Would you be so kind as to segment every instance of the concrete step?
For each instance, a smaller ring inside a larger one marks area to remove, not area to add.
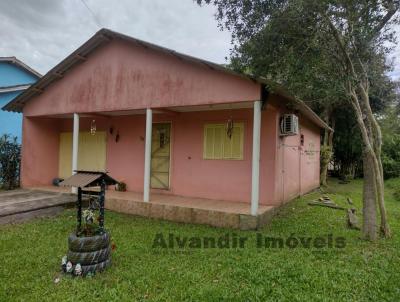
[[[32,210],[27,212],[11,214],[6,216],[0,217],[0,225],[5,224],[20,223],[37,218],[53,217],[58,215],[64,210],[64,206],[55,206],[57,207],[53,207],[36,210]]]
[[[30,190],[16,190],[13,192],[0,192],[0,224],[19,222],[38,217],[44,217],[58,215],[65,207],[74,207],[76,200],[76,196],[70,194],[46,192]]]

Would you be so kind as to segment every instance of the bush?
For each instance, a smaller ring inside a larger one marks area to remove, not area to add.
[[[383,140],[382,151],[382,160],[383,172],[385,179],[396,177],[400,177],[400,134],[392,134],[384,136]]]
[[[385,183],[385,186],[393,191],[393,196],[395,200],[400,201],[400,178],[393,178],[389,180],[388,179]]]
[[[400,201],[400,188],[399,188],[395,190],[393,194],[393,195],[395,199],[395,200]]]
[[[5,134],[0,137],[0,184],[1,188],[9,190],[17,188],[19,185],[19,177],[20,161],[21,147],[16,138]]]

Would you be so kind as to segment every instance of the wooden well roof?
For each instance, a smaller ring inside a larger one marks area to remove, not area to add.
[[[117,181],[112,178],[105,173],[106,172],[88,171],[77,171],[77,173],[66,179],[59,184],[60,186],[79,187],[88,187],[100,185],[100,182],[104,179],[106,183],[106,185],[113,185],[117,183]]]

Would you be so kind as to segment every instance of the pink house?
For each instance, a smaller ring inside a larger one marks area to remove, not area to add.
[[[122,193],[108,190],[108,208],[141,215],[145,208],[147,216],[165,218],[169,214],[152,211],[150,204],[170,204],[179,206],[255,217],[319,186],[320,130],[329,127],[301,101],[289,95],[280,87],[266,80],[235,73],[219,65],[185,55],[105,29],[102,29],[22,94],[5,106],[3,110],[23,112],[23,130],[21,180],[23,187],[49,187],[55,178],[68,176],[78,169],[108,171],[113,178],[125,182],[128,192]],[[183,220],[198,222],[192,213]],[[144,205],[139,211],[129,200]]]

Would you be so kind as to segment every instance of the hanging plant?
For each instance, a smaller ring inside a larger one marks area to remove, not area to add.
[[[97,128],[96,125],[96,121],[93,119],[91,123],[90,130],[91,135],[95,135],[96,133]]]
[[[226,125],[226,132],[229,139],[231,139],[232,138],[233,130],[234,125],[232,117],[230,117],[227,122]]]

